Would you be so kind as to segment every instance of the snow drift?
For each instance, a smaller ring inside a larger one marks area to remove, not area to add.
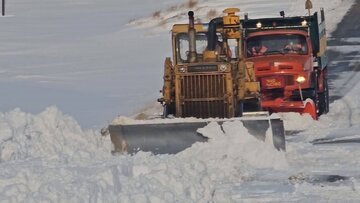
[[[105,151],[106,147],[110,149],[111,143],[107,142],[92,130],[84,132],[73,118],[60,112],[56,107],[49,107],[38,115],[33,115],[23,112],[19,108],[4,114],[0,112],[0,161],[23,160],[29,158],[46,158],[61,159],[62,161],[73,160],[81,161],[82,160],[91,159],[109,152],[109,150]]]
[[[205,135],[211,138],[208,143],[197,143],[192,147],[176,155],[169,155],[155,156],[149,153],[140,152],[133,156],[126,155],[112,156],[109,137],[102,137],[98,132],[90,131],[83,131],[73,118],[60,112],[56,107],[50,107],[37,115],[27,114],[18,109],[0,115],[0,144],[1,148],[0,179],[0,200],[27,201],[55,201],[59,200],[75,202],[82,201],[91,201],[152,202],[206,202],[213,200],[225,201],[229,198],[215,195],[216,185],[222,182],[235,182],[252,177],[256,168],[284,170],[288,167],[284,152],[280,152],[274,149],[271,143],[265,143],[254,138],[247,131],[241,122],[230,122],[222,124],[225,134],[217,123],[212,123],[200,130]]]
[[[320,118],[319,122],[314,122],[309,117],[292,114],[282,114],[286,129],[298,132],[297,136],[289,137],[288,151],[284,153],[268,147],[268,143],[257,141],[237,123],[227,123],[223,126],[225,132],[219,130],[219,126],[213,123],[200,130],[210,138],[209,143],[197,143],[192,147],[176,155],[165,155],[157,156],[141,152],[133,156],[112,156],[109,137],[103,137],[95,130],[83,130],[72,117],[64,114],[54,106],[36,115],[23,112],[19,109],[8,111],[9,107],[18,106],[34,110],[55,103],[64,112],[82,116],[81,122],[92,120],[103,122],[110,115],[121,112],[130,112],[129,108],[137,108],[155,97],[157,82],[149,82],[161,77],[161,68],[163,55],[168,57],[169,43],[168,26],[175,22],[185,21],[187,17],[179,15],[187,9],[177,7],[176,1],[98,1],[82,0],[78,2],[62,1],[21,1],[10,5],[8,11],[14,15],[0,19],[4,21],[1,34],[0,60],[2,107],[0,115],[0,201],[21,202],[186,202],[277,201],[355,201],[360,198],[358,173],[360,152],[357,145],[346,145],[335,147],[328,145],[315,146],[308,142],[316,138],[358,138],[360,114],[358,74],[349,73],[342,75],[345,82],[352,80],[355,85],[349,94],[331,104],[329,115]],[[227,6],[239,7],[254,17],[261,17],[267,8],[270,16],[284,9],[288,15],[304,14],[303,0],[273,1],[262,0],[236,2],[200,0],[196,12],[199,16],[208,14],[213,8],[218,15]],[[325,5],[328,31],[332,31],[354,1],[330,1],[313,1],[316,10]],[[330,183],[314,181],[313,173],[347,175],[347,179]],[[162,21],[153,16],[139,18],[157,10],[160,4]],[[144,84],[128,85],[134,77],[144,78]],[[144,61],[132,60],[133,53],[145,56]],[[129,24],[140,26],[134,29],[125,25],[131,18],[136,19]],[[150,26],[150,30],[143,30],[142,20]],[[161,28],[154,36],[152,27]],[[153,47],[154,51],[150,52],[143,47]],[[96,109],[90,114],[87,109]],[[175,10],[167,9],[175,6]]]

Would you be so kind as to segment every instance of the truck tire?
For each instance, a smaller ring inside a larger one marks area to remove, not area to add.
[[[328,83],[327,79],[326,72],[324,72],[323,77],[323,83],[324,91],[320,93],[319,94],[319,115],[325,114],[329,112],[329,92]]]
[[[241,117],[243,116],[244,106],[244,105],[243,101],[239,101],[237,104],[235,112],[235,117]]]
[[[246,100],[246,102],[243,102],[243,112],[251,112],[262,111],[261,104],[259,100],[257,99],[249,99],[251,100]]]
[[[175,117],[175,108],[173,104],[165,104],[163,107],[163,118],[166,118],[170,115],[174,115]]]
[[[318,75],[318,70],[316,70],[314,71],[313,80],[313,93],[311,97],[309,98],[312,99],[314,102],[315,107],[317,114],[318,117],[320,115],[319,106],[321,102],[319,96],[320,96],[318,92],[318,87],[319,89],[318,84],[319,79],[318,77],[319,73]]]

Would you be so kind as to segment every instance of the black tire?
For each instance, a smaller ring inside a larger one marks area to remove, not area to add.
[[[163,118],[166,118],[170,115],[174,115],[175,117],[175,109],[174,105],[170,104],[171,105],[165,104],[163,107]]]
[[[243,115],[244,107],[244,103],[241,101],[240,100],[237,104],[235,112],[235,117],[242,117]]]
[[[248,100],[245,100],[247,101],[243,103],[243,112],[253,112],[260,111],[262,110],[260,100],[256,99],[252,99]]]
[[[319,94],[319,116],[323,114],[325,114],[329,112],[329,92],[328,83],[327,79],[326,72],[324,72],[324,77],[323,81],[324,91],[320,93]]]
[[[318,79],[319,81],[318,74],[318,70],[316,70],[314,71],[313,82],[313,92],[311,98],[314,102],[316,110],[318,116],[320,115],[319,112],[319,104],[321,103],[319,98],[318,87]]]

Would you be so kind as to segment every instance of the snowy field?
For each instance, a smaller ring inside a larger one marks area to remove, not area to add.
[[[190,9],[194,10],[197,18],[208,20],[208,12],[220,15],[225,7],[235,6],[241,9],[241,16],[246,11],[250,17],[278,16],[280,10],[286,11],[286,15],[305,15],[303,0],[274,0],[240,1],[201,1],[191,9],[185,1],[166,0],[144,0],[135,2],[130,0],[109,0],[105,1],[93,0],[54,0],[50,1],[38,0],[14,0],[7,2],[7,17],[1,17],[0,48],[0,95],[7,95],[1,99],[0,112],[6,112],[19,107],[26,112],[37,114],[49,106],[55,105],[63,112],[72,116],[85,128],[94,128],[98,129],[109,123],[115,116],[120,115],[130,116],[136,113],[142,108],[153,104],[160,95],[159,91],[162,87],[162,76],[164,57],[171,56],[170,37],[169,29],[174,22],[187,22],[186,12]],[[313,2],[317,10],[322,6],[327,7],[328,28],[330,32],[351,4],[352,0],[331,0],[329,4],[318,0]]]
[[[109,137],[102,137],[98,131],[118,114],[130,116],[153,104],[159,95],[158,91],[161,87],[164,56],[170,56],[169,27],[176,22],[186,22],[186,12],[190,9],[185,1],[145,0],[138,1],[56,0],[49,1],[35,0],[7,1],[7,17],[0,17],[0,96],[0,158],[0,202],[244,202],[357,202],[360,198],[360,152],[358,145],[360,138],[360,75],[358,71],[341,73],[335,81],[330,81],[333,93],[342,96],[330,104],[330,112],[314,122],[309,116],[300,116],[294,113],[280,114],[285,123],[285,129],[292,134],[287,137],[287,152],[279,152],[268,145],[253,138],[240,123],[227,123],[223,125],[224,132],[214,123],[202,129],[203,133],[212,138],[209,143],[197,143],[192,147],[176,155],[153,155],[141,152],[133,156],[113,156],[110,152],[112,147]],[[287,15],[305,15],[304,2],[300,0],[246,0],[242,2],[203,0],[192,7],[197,17],[206,19],[208,12],[214,9],[219,15],[224,7],[238,7],[252,17],[275,16],[281,10],[286,11]],[[325,7],[328,32],[332,32],[354,2],[353,0],[313,0],[315,8]],[[329,49],[345,54],[358,52],[348,63],[359,66],[359,36],[343,40],[357,45],[328,47]],[[330,67],[335,67],[343,61],[333,61]],[[345,92],[335,87],[346,88]],[[321,144],[325,142],[339,144]]]

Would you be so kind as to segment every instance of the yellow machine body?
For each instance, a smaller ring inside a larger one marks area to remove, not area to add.
[[[187,57],[188,50],[184,50],[187,44],[189,24],[175,24],[172,29],[172,41],[173,63],[170,58],[166,58],[164,66],[164,79],[163,96],[160,100],[167,109],[166,113],[174,115],[176,117],[188,117],[207,118],[211,117],[226,118],[241,116],[243,111],[243,107],[242,103],[247,101],[258,102],[260,86],[256,80],[254,74],[253,63],[244,61],[242,54],[242,42],[239,16],[234,14],[240,10],[235,8],[225,9],[226,16],[222,17],[222,26],[216,26],[216,32],[217,38],[222,38],[222,48],[228,49],[226,53],[230,53],[229,49],[231,49],[232,56],[220,53],[215,50],[209,50],[204,45],[201,49],[199,43],[209,39],[209,24],[194,24],[194,28],[196,32],[197,60],[190,63]],[[232,40],[232,47],[230,47],[230,40]]]

